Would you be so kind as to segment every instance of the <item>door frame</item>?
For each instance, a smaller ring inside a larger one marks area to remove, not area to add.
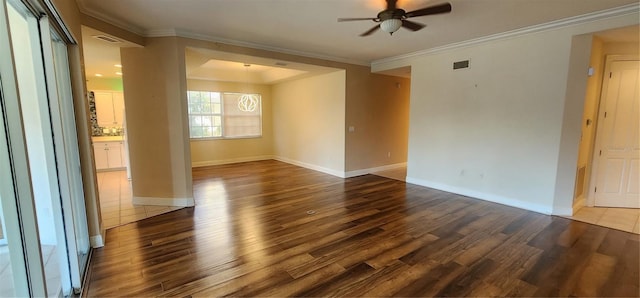
[[[28,38],[32,41],[35,58],[34,63],[37,75],[38,93],[43,92],[38,98],[47,98],[47,104],[37,104],[41,115],[46,115],[44,122],[48,122],[52,130],[56,125],[58,132],[54,135],[46,132],[45,146],[50,144],[62,151],[64,140],[59,132],[64,117],[60,113],[56,87],[56,74],[52,65],[53,60],[50,35],[53,31],[66,47],[76,43],[50,0],[0,0],[0,110],[0,148],[4,152],[0,156],[0,170],[3,174],[3,178],[0,182],[0,193],[3,197],[2,206],[6,226],[16,292],[16,296],[48,296],[61,294],[47,292],[45,269],[39,236],[39,229],[35,206],[31,171],[27,148],[25,126],[27,120],[21,111],[23,99],[19,89],[7,7],[13,5],[26,20],[29,25],[37,28],[37,32],[29,32]],[[63,294],[72,295],[69,267],[68,243],[75,243],[75,239],[69,236],[68,230],[72,222],[66,219],[53,218],[57,226],[66,227],[56,229],[59,251],[51,258],[60,258],[60,271]],[[43,170],[53,174],[56,179],[51,179],[52,184],[62,189],[66,182],[62,168],[70,164],[61,159],[51,163],[48,158],[47,165]],[[71,206],[58,198],[68,198],[70,192],[68,188],[59,195],[53,195],[51,203],[54,214],[62,214],[64,209],[68,214]],[[55,149],[54,155],[66,157]],[[80,271],[78,281],[84,272]],[[72,109],[68,114],[75,115]],[[65,51],[67,60],[70,55]],[[79,187],[83,186],[80,180]],[[40,72],[44,78],[40,78]]]
[[[27,148],[20,102],[21,98],[18,89],[17,77],[9,27],[9,21],[7,8],[10,4],[8,0],[0,0],[0,64],[1,91],[3,99],[0,103],[3,110],[3,129],[7,147],[8,161],[0,161],[0,166],[4,173],[11,173],[11,179],[2,179],[2,197],[15,198],[15,201],[3,200],[2,202],[4,211],[10,210],[8,214],[16,217],[6,220],[8,230],[15,231],[18,241],[8,242],[12,259],[20,263],[12,267],[14,277],[18,276],[16,296],[46,296],[44,265],[42,259],[31,179],[27,154]],[[22,9],[29,10],[29,6]],[[36,14],[29,17],[36,18]],[[10,194],[6,190],[13,190]],[[23,7],[24,3],[19,2]]]
[[[588,189],[586,200],[586,206],[591,207],[595,207],[595,187],[598,171],[597,152],[596,148],[598,148],[601,142],[602,129],[602,125],[600,125],[600,121],[603,117],[601,107],[603,106],[602,103],[607,93],[609,86],[608,80],[606,80],[606,73],[611,72],[611,66],[613,62],[628,61],[640,61],[640,56],[636,55],[617,55],[606,55],[605,62],[604,74],[601,81],[602,86],[597,106],[597,117],[595,117],[595,134],[593,140],[593,153],[588,163],[591,167]]]
[[[79,208],[81,213],[86,213],[84,206],[75,206],[72,201],[85,203],[82,194],[82,181],[79,173],[80,167],[71,161],[79,159],[77,145],[75,125],[75,119],[68,116],[73,114],[73,106],[63,104],[67,99],[60,91],[60,83],[64,84],[69,81],[60,82],[65,77],[70,80],[68,71],[60,73],[61,68],[68,68],[68,63],[59,66],[60,61],[55,62],[56,54],[53,49],[55,38],[64,44],[64,54],[59,56],[67,60],[66,44],[59,34],[51,25],[50,19],[45,16],[40,19],[40,25],[42,49],[44,60],[45,77],[56,79],[45,81],[49,100],[49,112],[55,150],[55,156],[59,179],[58,185],[62,196],[55,209],[63,215],[64,233],[59,236],[65,240],[66,248],[70,270],[70,284],[75,294],[79,293],[82,286],[82,278],[85,268],[81,268],[81,263],[87,263],[79,260],[79,240],[86,239],[86,246],[89,246],[88,235],[78,235],[77,228],[85,232],[87,227],[86,215],[80,214],[75,210]],[[85,225],[78,228],[78,224]],[[79,222],[78,216],[82,217]],[[72,90],[69,83],[68,88]]]

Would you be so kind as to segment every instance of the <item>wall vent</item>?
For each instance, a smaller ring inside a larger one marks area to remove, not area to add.
[[[92,37],[105,42],[113,44],[117,44],[122,43],[122,41],[114,37],[106,35],[93,35]]]
[[[469,60],[465,60],[463,61],[458,61],[453,63],[453,68],[454,70],[458,69],[467,68],[469,67]]]

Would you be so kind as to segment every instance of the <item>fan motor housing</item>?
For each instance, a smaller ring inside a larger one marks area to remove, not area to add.
[[[403,19],[406,12],[402,9],[394,9],[390,10],[385,10],[378,13],[377,17],[380,22],[384,21],[388,19]]]

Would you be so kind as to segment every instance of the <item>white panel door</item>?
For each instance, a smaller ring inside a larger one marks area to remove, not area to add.
[[[639,61],[613,61],[610,66],[609,78],[606,78],[606,88],[601,105],[599,119],[599,126],[596,145],[596,157],[597,163],[595,193],[595,206],[619,207],[640,208],[639,186],[640,182],[639,161],[640,157],[639,118],[640,111],[639,98],[640,89],[639,66]]]

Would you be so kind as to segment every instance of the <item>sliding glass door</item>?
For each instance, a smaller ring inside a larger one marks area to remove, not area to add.
[[[9,29],[18,89],[19,99],[23,122],[23,127],[29,165],[31,183],[37,222],[41,261],[44,268],[47,296],[52,297],[57,296],[61,291],[65,294],[70,294],[71,290],[65,230],[62,213],[60,182],[56,165],[56,154],[54,145],[51,114],[49,112],[50,103],[48,98],[45,74],[42,56],[39,21],[21,2],[11,1],[8,8]]]
[[[30,296],[27,274],[26,261],[24,254],[23,239],[18,213],[18,198],[14,184],[14,176],[12,172],[12,168],[5,123],[8,120],[6,116],[6,105],[5,96],[0,91],[0,178],[0,220],[0,297]],[[2,81],[0,79],[0,89],[2,85]]]
[[[80,290],[89,252],[89,243],[85,208],[68,63],[67,59],[66,44],[50,26],[49,20],[38,7],[38,2],[11,0],[0,0],[0,77],[2,96],[3,135],[0,144],[6,147],[0,156],[0,172],[2,179],[0,194],[2,201],[0,216],[2,228],[0,236],[0,296],[68,296]],[[3,264],[3,251],[8,256]],[[24,257],[14,259],[14,255]]]
[[[60,187],[62,195],[62,208],[64,212],[64,220],[68,245],[70,268],[73,288],[78,290],[81,286],[81,277],[87,264],[90,248],[81,172],[80,162],[70,78],[68,58],[66,44],[55,31],[49,29],[48,20],[41,20],[41,32],[49,34],[42,34],[44,56],[46,76],[55,80],[48,80],[48,91],[50,102],[50,108],[56,155],[59,176],[68,178],[60,180]]]

